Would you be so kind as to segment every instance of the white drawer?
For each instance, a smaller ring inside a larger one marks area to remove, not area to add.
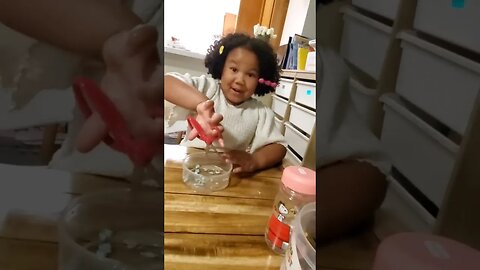
[[[396,17],[397,11],[399,7],[400,0],[352,0],[353,5],[361,8],[389,19],[394,20]]]
[[[381,137],[382,144],[392,160],[394,166],[424,194],[434,203],[440,207],[452,172],[456,155],[459,147],[405,108],[392,94],[381,96],[381,101],[384,102],[385,115]]]
[[[417,8],[415,13],[414,28],[437,37],[480,53],[480,37],[478,27],[480,24],[480,1],[476,0],[455,1],[451,0],[417,0]]]
[[[311,135],[314,127],[316,118],[315,117],[315,112],[313,111],[298,105],[294,103],[290,103],[290,111],[289,122],[293,124],[308,134]]]
[[[280,119],[276,117],[274,117],[274,122],[276,127],[280,132],[283,136],[284,133],[285,127],[281,119]]]
[[[406,231],[425,232],[431,232],[434,226],[436,219],[406,190],[401,186],[395,178],[390,175],[388,177],[389,183],[384,201],[381,206],[376,215],[374,232],[381,240],[393,234]]]
[[[285,140],[287,141],[288,145],[292,147],[302,158],[304,157],[308,146],[308,138],[299,131],[294,128],[291,124],[287,123],[285,123]]]
[[[464,134],[480,85],[480,64],[425,41],[408,33],[401,33],[403,51],[397,80],[396,92],[438,120],[459,133]]]
[[[275,93],[280,96],[290,99],[291,93],[293,89],[293,80],[281,78],[278,85],[275,90]]]
[[[294,154],[290,148],[291,147],[287,147],[287,151],[286,156],[285,158],[295,165],[300,165],[302,164],[302,160],[301,160]]]
[[[275,95],[272,95],[272,110],[279,116],[283,119],[285,117],[287,110],[288,106],[288,101],[285,100]]]
[[[352,102],[355,108],[360,116],[370,128],[373,128],[374,122],[374,106],[376,105],[378,93],[375,89],[368,88],[364,86],[354,79],[352,77],[350,80],[350,91]]]
[[[341,55],[349,62],[378,81],[390,40],[390,36],[392,29],[388,26],[351,10],[347,8],[343,8],[344,16],[344,27],[342,35],[341,50]]]
[[[306,82],[297,80],[296,83],[296,87],[295,102],[309,107],[315,109],[316,107],[316,87],[315,83]]]

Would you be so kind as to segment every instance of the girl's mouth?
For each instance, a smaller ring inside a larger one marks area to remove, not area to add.
[[[241,91],[233,88],[231,88],[233,92],[237,94],[241,94]]]

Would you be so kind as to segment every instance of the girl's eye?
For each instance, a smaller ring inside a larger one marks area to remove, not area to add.
[[[229,68],[234,72],[237,72],[238,69],[234,67]]]

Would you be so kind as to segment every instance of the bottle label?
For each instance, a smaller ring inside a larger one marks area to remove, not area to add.
[[[296,247],[296,242],[295,237],[292,237],[291,241],[290,239],[290,244],[287,251],[286,250],[285,265],[285,269],[288,270],[302,270],[299,261],[298,251]]]
[[[272,242],[274,246],[285,251],[288,247],[290,245],[288,245],[290,237],[290,227],[289,225],[282,222],[283,218],[279,216],[281,216],[282,215],[276,216],[275,213],[271,215],[268,225],[268,239]]]

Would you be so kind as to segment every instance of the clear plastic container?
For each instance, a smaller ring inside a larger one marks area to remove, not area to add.
[[[288,248],[289,244],[291,230],[290,226],[297,212],[306,204],[315,201],[316,187],[316,172],[310,169],[298,166],[290,166],[284,169],[279,190],[274,200],[273,212],[269,219],[265,233],[265,239],[267,244],[275,253],[283,255]]]
[[[59,237],[59,270],[107,270],[111,269],[120,270],[144,270],[163,269],[163,245],[164,241],[163,232],[164,217],[163,192],[157,190],[138,188],[133,190],[127,189],[118,189],[89,193],[75,199],[67,206],[61,216],[58,227]],[[97,255],[105,246],[109,246],[110,252],[107,257]]]
[[[292,225],[292,231],[289,248],[288,249],[284,260],[280,269],[289,270],[316,270],[316,251],[315,247],[316,237],[316,207],[315,203],[309,203],[302,208],[295,218]]]
[[[195,190],[203,192],[211,192],[225,189],[229,184],[230,175],[232,170],[232,164],[222,159],[220,155],[214,152],[201,152],[189,154],[185,159],[183,165],[183,180],[186,185]]]

